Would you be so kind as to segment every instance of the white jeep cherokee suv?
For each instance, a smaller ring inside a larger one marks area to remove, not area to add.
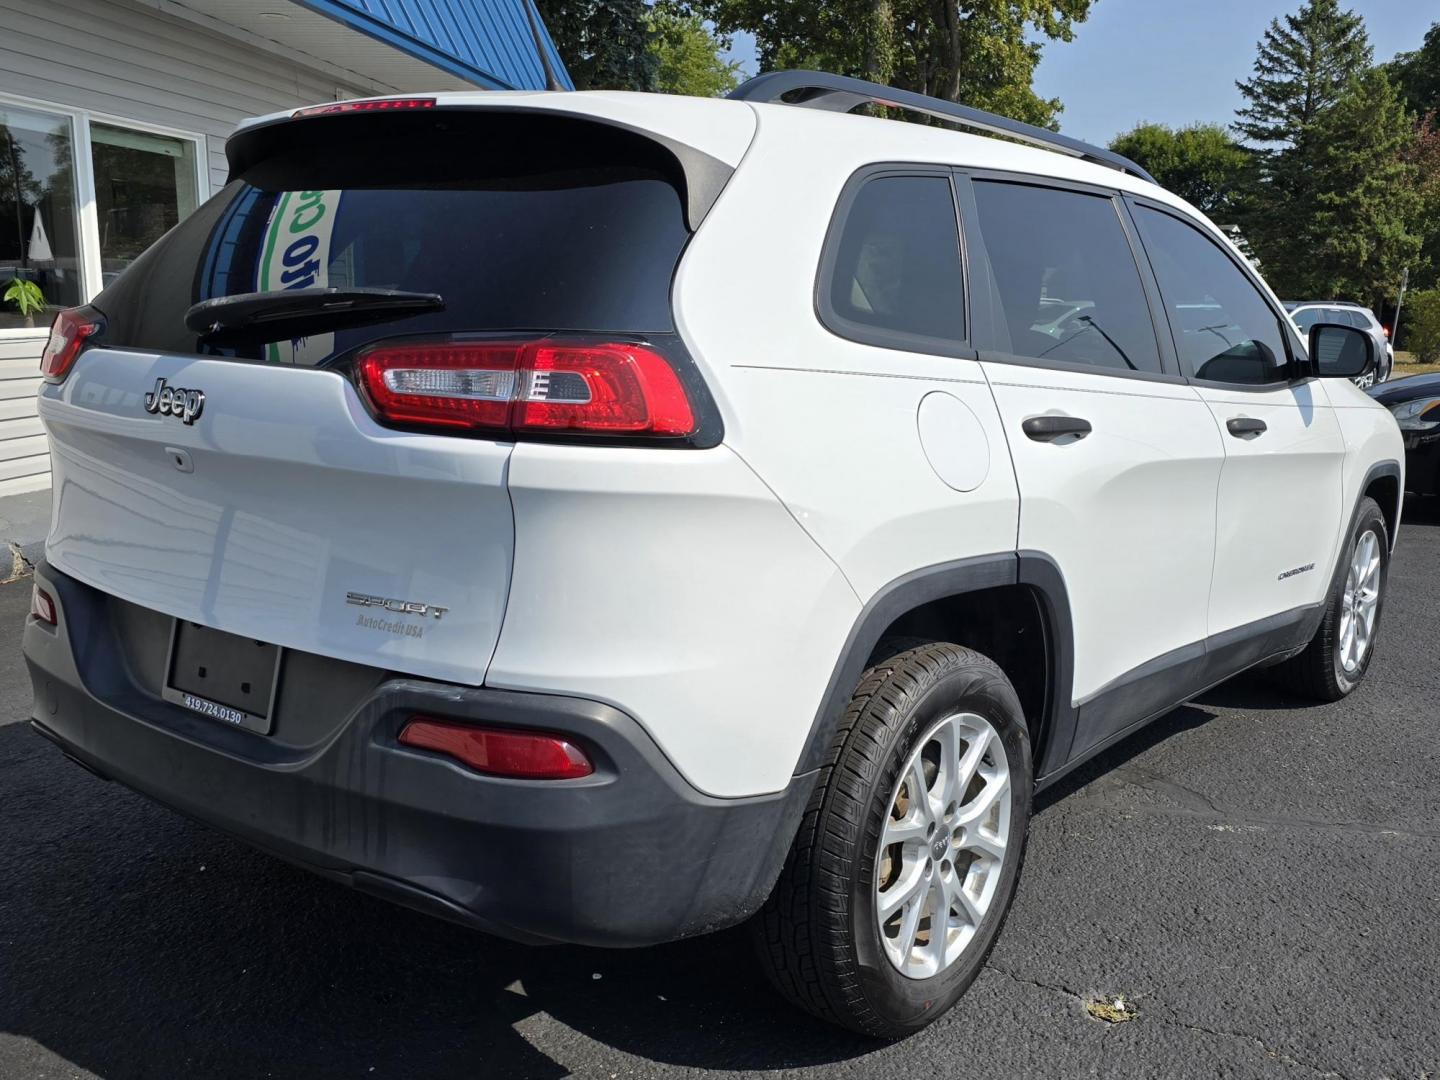
[[[961,107],[830,75],[763,75],[725,101],[609,93],[464,93],[335,104],[246,123],[227,143],[231,181],[86,306],[60,315],[46,351],[40,409],[53,446],[54,512],[23,643],[35,689],[34,728],[87,768],[355,888],[520,941],[626,946],[667,941],[752,920],[763,959],[783,993],[821,1017],[894,1038],[929,1023],[965,990],[993,944],[1016,886],[1034,791],[1145,722],[1245,668],[1280,662],[1295,686],[1323,701],[1350,693],[1371,661],[1401,499],[1402,444],[1391,415],[1347,380],[1374,365],[1373,345],[1357,328],[1315,325],[1309,350],[1275,298],[1208,220],[1109,152]],[[845,113],[875,100],[1012,136],[1005,140]]]

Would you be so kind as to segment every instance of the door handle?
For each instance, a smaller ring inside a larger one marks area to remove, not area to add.
[[[1021,424],[1024,435],[1035,441],[1048,442],[1067,436],[1082,438],[1092,432],[1092,424],[1083,418],[1061,415],[1043,415],[1027,418]]]
[[[1227,429],[1232,436],[1239,437],[1263,434],[1267,429],[1266,423],[1260,419],[1248,417],[1237,417],[1227,420],[1226,425]]]

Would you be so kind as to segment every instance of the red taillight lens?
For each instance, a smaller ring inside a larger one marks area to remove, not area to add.
[[[356,101],[341,102],[304,108],[294,112],[291,117],[301,117],[342,113],[365,112],[402,111],[428,109],[436,107],[436,98],[385,98]]]
[[[593,774],[594,767],[582,750],[561,736],[526,730],[491,728],[418,717],[410,720],[398,735],[401,745],[443,753],[482,773],[520,779],[548,780],[575,779]]]
[[[53,598],[37,585],[33,585],[30,609],[29,614],[38,621],[54,627],[58,625],[58,619]]]
[[[377,347],[362,354],[356,363],[361,385],[380,419],[391,423],[496,432],[522,436],[528,432],[675,437],[691,436],[696,430],[695,411],[675,369],[663,355],[648,346],[615,342],[567,342],[551,339],[538,342],[425,343]]]
[[[435,344],[377,348],[361,356],[356,367],[372,404],[383,419],[400,424],[433,425],[466,429],[507,429],[518,374],[516,369],[520,348],[512,343],[478,344]]]
[[[62,310],[56,317],[41,359],[41,371],[46,381],[59,382],[63,380],[88,341],[102,326],[102,322],[92,309],[82,307]]]

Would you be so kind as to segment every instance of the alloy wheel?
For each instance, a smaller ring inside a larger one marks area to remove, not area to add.
[[[926,979],[943,972],[963,954],[994,899],[1007,855],[1011,808],[1010,768],[1000,736],[989,722],[975,713],[957,713],[940,720],[925,734],[909,757],[892,794],[875,859],[875,913],[885,953],[891,964],[907,978]]]
[[[1381,570],[1382,558],[1376,533],[1367,529],[1356,542],[1348,572],[1342,600],[1339,641],[1339,657],[1342,669],[1348,676],[1360,670],[1371,646],[1379,607],[1382,579]]]

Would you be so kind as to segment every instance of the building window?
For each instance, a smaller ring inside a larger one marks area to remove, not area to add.
[[[0,97],[0,338],[43,338],[58,310],[89,302],[143,252],[208,197],[203,136],[176,132],[41,101]]]
[[[0,329],[47,328],[56,310],[81,303],[83,292],[78,238],[77,205],[71,117],[0,104]],[[44,306],[38,311],[31,311],[29,301],[21,303],[21,292]],[[16,293],[9,301],[2,298],[8,293]],[[11,289],[18,280],[21,289]]]
[[[195,145],[193,141],[94,122],[89,127],[98,224],[102,287],[107,285],[142,252],[197,207]]]

